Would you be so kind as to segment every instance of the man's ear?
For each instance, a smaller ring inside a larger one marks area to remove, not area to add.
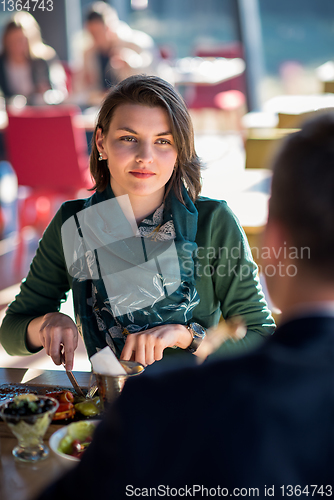
[[[287,246],[287,242],[288,236],[287,232],[283,226],[282,223],[274,219],[269,219],[265,228],[262,240],[262,250],[261,254],[262,260],[262,265],[265,266],[270,264],[276,266],[278,262],[283,260],[286,252],[284,250]]]

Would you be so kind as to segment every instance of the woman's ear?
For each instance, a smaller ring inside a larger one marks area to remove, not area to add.
[[[104,137],[101,128],[97,128],[96,132],[95,139],[96,146],[100,154],[102,154],[104,157],[106,154],[105,155],[104,142]],[[103,159],[107,159],[105,156],[105,158],[103,157]]]

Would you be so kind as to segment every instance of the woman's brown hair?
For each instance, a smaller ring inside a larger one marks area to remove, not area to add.
[[[98,161],[99,154],[95,142],[96,132],[100,128],[104,137],[107,133],[116,107],[125,104],[139,104],[152,107],[159,106],[164,108],[168,113],[173,137],[177,150],[177,162],[171,178],[166,186],[165,197],[172,188],[179,201],[183,202],[182,191],[183,185],[185,185],[192,200],[195,201],[199,194],[201,189],[200,161],[195,151],[193,127],[189,113],[183,100],[171,85],[159,77],[153,76],[136,75],[128,78],[111,88],[100,109],[92,141],[92,150],[90,158],[90,168],[91,174],[95,181],[94,190],[103,191],[110,182],[110,174],[106,160]]]

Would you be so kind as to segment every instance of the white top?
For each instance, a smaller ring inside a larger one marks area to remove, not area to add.
[[[8,81],[9,86],[13,94],[18,94],[22,95],[27,96],[31,95],[34,91],[34,85],[32,79],[31,71],[29,63],[22,64],[18,64],[7,62],[6,65],[6,70]]]

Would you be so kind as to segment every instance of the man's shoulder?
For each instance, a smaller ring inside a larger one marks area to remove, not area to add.
[[[136,45],[143,50],[148,50],[154,48],[154,42],[151,36],[146,33],[145,32],[133,29],[127,24],[120,21],[118,31],[117,29],[117,34],[120,40],[124,43],[128,43]]]
[[[334,316],[329,314],[313,313],[304,313],[303,315],[295,316],[281,321],[279,326],[277,329],[274,337],[276,342],[282,346],[293,347],[297,347],[301,350],[305,346],[313,345],[313,354],[316,348],[322,349],[326,349],[329,344],[333,344],[334,349]]]

